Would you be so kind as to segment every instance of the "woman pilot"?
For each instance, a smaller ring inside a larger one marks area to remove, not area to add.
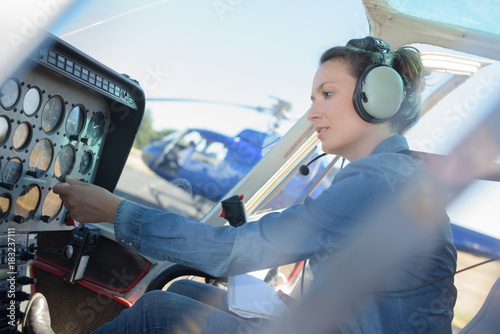
[[[324,153],[339,155],[351,162],[337,174],[330,187],[315,199],[307,198],[303,204],[293,206],[279,213],[270,213],[260,219],[237,228],[196,223],[185,217],[148,208],[120,198],[99,187],[70,179],[54,187],[54,192],[59,194],[74,219],[80,222],[114,222],[116,241],[150,258],[175,262],[199,269],[216,277],[234,275],[282,265],[308,259],[316,282],[330,262],[318,254],[327,254],[333,258],[342,252],[346,242],[359,232],[371,228],[373,213],[391,205],[384,201],[390,193],[395,195],[409,177],[400,171],[402,162],[419,166],[411,156],[402,153],[409,147],[403,134],[419,120],[425,73],[418,51],[406,46],[393,51],[383,41],[368,37],[349,41],[346,46],[333,47],[322,54],[312,87],[312,105],[307,116],[315,125]],[[451,333],[451,323],[456,295],[452,277],[417,289],[410,289],[455,271],[456,255],[448,219],[443,210],[431,236],[420,249],[389,269],[390,279],[383,280],[377,288],[392,290],[397,292],[371,295],[368,302],[357,303],[335,326],[338,333]],[[266,320],[242,318],[228,311],[223,300],[225,293],[212,285],[184,282],[166,291],[154,291],[146,294],[114,320],[100,328],[94,333],[211,333],[262,332],[271,322]]]

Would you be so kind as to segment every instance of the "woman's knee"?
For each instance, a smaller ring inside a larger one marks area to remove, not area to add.
[[[216,308],[220,308],[222,299],[224,299],[225,291],[217,287],[211,285],[190,280],[180,280],[175,282],[169,287],[167,291],[187,297],[198,301]]]
[[[191,280],[186,279],[183,279],[175,281],[168,287],[167,291],[170,292],[182,295],[190,295],[193,290],[198,290],[204,288],[202,287],[208,285],[203,283],[202,283]]]
[[[155,290],[146,293],[142,296],[135,302],[133,306],[134,308],[149,309],[155,309],[160,306],[162,308],[169,304],[172,298],[171,293],[164,291],[159,290]]]

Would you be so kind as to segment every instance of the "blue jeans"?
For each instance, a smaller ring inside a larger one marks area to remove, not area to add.
[[[107,333],[114,334],[147,334],[173,333],[178,334],[232,334],[239,333],[246,334],[256,332],[269,322],[263,319],[244,319],[228,311],[225,291],[211,285],[188,280],[181,280],[173,283],[167,291],[153,291],[145,294],[131,307],[125,310],[115,319],[92,333],[95,334],[103,334]]]

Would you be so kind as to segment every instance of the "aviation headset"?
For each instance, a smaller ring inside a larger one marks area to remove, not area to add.
[[[394,116],[399,109],[404,98],[405,93],[403,81],[399,73],[385,63],[385,54],[390,51],[390,46],[386,44],[383,40],[374,38],[370,36],[365,38],[371,44],[364,49],[368,51],[380,52],[380,61],[367,67],[358,79],[353,96],[353,101],[354,107],[359,116],[365,121],[371,123],[381,123]],[[357,47],[350,40],[346,46],[350,46]]]

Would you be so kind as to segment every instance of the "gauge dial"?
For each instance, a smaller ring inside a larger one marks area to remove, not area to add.
[[[68,115],[66,122],[65,130],[68,137],[75,136],[79,136],[83,129],[85,124],[85,107],[78,105],[72,109]]]
[[[92,146],[96,145],[100,140],[103,134],[105,125],[105,120],[104,116],[102,112],[96,112],[92,117],[88,125],[87,130],[86,137],[87,141],[87,145]]]
[[[92,166],[94,158],[92,152],[88,151],[86,151],[83,155],[80,161],[80,172],[81,174],[85,174],[89,172]]]
[[[10,123],[7,117],[3,116],[0,116],[0,145],[2,145],[5,143],[9,136],[10,130]]]
[[[41,118],[42,122],[42,127],[45,132],[49,134],[54,132],[58,129],[61,124],[64,112],[64,108],[63,101],[58,97],[53,97],[48,100],[43,109]]]
[[[21,90],[20,86],[17,80],[13,79],[9,79],[4,83],[0,89],[0,103],[3,108],[7,110],[13,108],[16,104],[18,102]]]
[[[28,116],[32,116],[33,115],[39,110],[41,103],[42,98],[41,93],[39,89],[35,87],[33,87],[28,90],[25,94],[23,100],[23,109],[24,113]]]
[[[22,163],[20,159],[18,158],[12,158],[11,160],[6,163],[2,172],[2,182],[6,184],[15,184],[19,179],[22,173]]]
[[[14,210],[14,214],[21,217],[25,219],[31,218],[38,207],[39,203],[40,203],[41,191],[38,185],[32,184],[23,189],[16,202],[16,205]]]
[[[46,196],[43,203],[42,208],[42,216],[46,216],[50,218],[51,219],[57,215],[60,211],[62,208],[63,203],[60,197],[51,190],[50,191]]]
[[[11,200],[10,196],[6,193],[0,195],[0,219],[4,219],[7,217],[10,210],[11,204]]]
[[[54,173],[56,177],[65,176],[69,175],[73,168],[75,163],[75,151],[72,145],[67,145],[62,147],[57,156],[55,162],[54,169]]]
[[[50,140],[46,139],[42,139],[35,145],[30,155],[28,169],[35,177],[39,177],[43,176],[48,169],[52,161],[53,155],[53,146]]]
[[[24,122],[20,124],[19,124],[15,130],[13,134],[13,148],[19,151],[22,150],[27,147],[30,141],[32,132],[29,123]]]

